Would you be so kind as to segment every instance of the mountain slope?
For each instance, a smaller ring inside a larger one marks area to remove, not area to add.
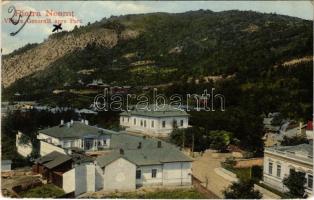
[[[312,48],[312,23],[306,20],[273,14],[265,14],[253,12],[230,11],[216,12],[200,10],[177,14],[159,13],[120,16],[102,20],[84,27],[77,28],[70,32],[63,32],[51,35],[45,42],[4,57],[2,78],[4,87],[11,92],[37,93],[62,87],[65,83],[74,84],[79,80],[88,82],[95,78],[102,78],[106,83],[136,85],[148,85],[168,83],[175,79],[185,81],[192,77],[197,77],[217,75],[235,75],[253,79],[258,77],[262,71],[269,69],[286,61],[313,55]],[[78,72],[91,69],[91,73],[86,74]]]

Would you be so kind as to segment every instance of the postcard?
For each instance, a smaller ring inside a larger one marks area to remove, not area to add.
[[[313,197],[313,25],[314,5],[312,1],[51,1],[24,1],[14,0],[1,2],[1,198],[38,198],[167,199],[296,199]]]

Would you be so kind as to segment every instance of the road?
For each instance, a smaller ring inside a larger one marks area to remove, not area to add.
[[[231,181],[223,178],[223,177],[217,174],[215,169],[217,169],[222,166],[221,165],[220,163],[226,159],[226,157],[230,157],[232,155],[229,153],[214,153],[210,151],[206,151],[201,157],[195,158],[195,159],[192,165],[192,174],[206,185],[206,181],[208,183],[207,185],[207,189],[211,191],[213,193],[220,198],[223,198],[223,193],[222,193],[231,183]],[[207,179],[208,181],[205,180]]]

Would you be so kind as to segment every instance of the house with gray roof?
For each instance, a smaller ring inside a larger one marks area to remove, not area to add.
[[[263,183],[271,187],[280,191],[285,192],[289,189],[283,184],[283,180],[290,175],[291,170],[299,171],[304,173],[306,179],[305,190],[308,195],[313,195],[313,144],[312,143],[308,144],[303,144],[292,146],[277,146],[265,148],[264,152],[264,156]]]
[[[176,107],[169,105],[160,105],[152,104],[147,106],[134,106],[131,110],[120,113],[120,125],[126,128],[126,131],[136,133],[144,134],[152,136],[161,137],[168,137],[171,132],[176,128],[187,128],[188,126],[189,114],[185,111]]]
[[[88,125],[88,121],[73,121],[65,123],[61,121],[60,125],[40,130],[37,136],[37,139],[40,140],[40,155],[43,156],[53,151],[57,151],[63,153],[72,149],[70,148],[77,148],[81,149],[85,151],[95,151],[104,150],[109,148],[110,140],[110,135],[115,132],[105,129],[100,128],[93,126]]]
[[[76,196],[86,192],[93,192],[98,190],[113,191],[127,191],[134,190],[139,187],[154,186],[187,186],[191,185],[191,175],[192,159],[181,152],[177,146],[152,137],[131,135],[124,131],[117,132],[89,125],[84,121],[72,121],[67,123],[61,123],[60,125],[40,130],[37,137],[40,141],[40,153],[42,157],[35,161],[38,167],[37,172],[45,173],[44,169],[49,172],[45,177],[60,187],[66,192],[73,192]]]
[[[96,184],[104,190],[108,191],[119,190],[134,190],[139,187],[156,186],[186,186],[191,185],[191,175],[192,159],[184,154],[176,147],[168,143],[155,139],[147,139],[143,137],[131,136],[137,139],[137,145],[133,146],[132,144],[124,149],[122,148],[113,150],[110,154],[97,157],[96,161],[99,180]],[[122,133],[119,137],[124,135]],[[113,137],[112,140],[116,140]]]

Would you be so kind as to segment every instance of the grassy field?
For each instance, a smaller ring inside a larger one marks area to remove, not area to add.
[[[205,197],[194,189],[181,189],[169,190],[165,190],[157,189],[159,190],[148,192],[137,192],[117,193],[113,193],[109,195],[104,196],[101,198],[124,198],[135,199],[139,198],[148,199],[205,199]]]
[[[31,189],[20,193],[19,195],[24,198],[54,198],[59,197],[65,194],[63,190],[52,184],[47,184],[41,186],[35,187]]]
[[[239,179],[246,180],[251,179],[251,168],[232,168],[231,171],[235,173]]]

